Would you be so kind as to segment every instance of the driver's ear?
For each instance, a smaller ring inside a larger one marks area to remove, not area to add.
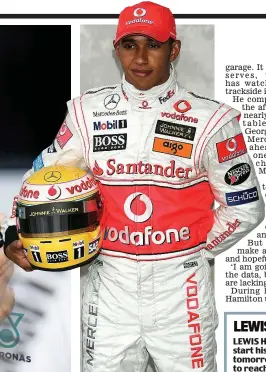
[[[115,47],[115,52],[118,59],[120,60],[120,47],[119,42]]]
[[[175,40],[172,45],[171,47],[170,58],[170,62],[173,62],[178,56],[180,52],[181,46],[181,41],[179,40]]]

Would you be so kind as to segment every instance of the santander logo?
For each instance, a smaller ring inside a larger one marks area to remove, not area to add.
[[[94,175],[99,176],[103,175],[103,172],[102,167],[101,169],[99,165],[96,160],[94,164],[93,171]]]
[[[140,223],[147,221],[151,216],[153,211],[153,206],[151,201],[149,197],[143,193],[137,192],[128,196],[124,204],[124,211],[127,217],[131,220],[135,222]],[[137,199],[138,199],[144,203],[144,209],[142,213],[137,215],[137,210],[134,214],[133,208],[133,204],[138,202]]]

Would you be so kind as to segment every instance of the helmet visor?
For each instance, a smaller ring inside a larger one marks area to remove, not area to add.
[[[18,205],[17,211],[17,215],[19,223],[19,231],[22,236],[29,237],[29,236],[36,237],[44,237],[65,235],[69,235],[79,231],[93,231],[99,224],[99,203],[94,198],[89,200],[74,202],[64,202],[41,204],[32,206]]]

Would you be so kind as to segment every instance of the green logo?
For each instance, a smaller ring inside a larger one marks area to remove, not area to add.
[[[4,325],[0,325],[0,347],[7,348],[12,348],[16,346],[19,343],[20,339],[20,334],[17,328],[22,319],[24,315],[25,314],[19,313],[11,313],[7,318]]]

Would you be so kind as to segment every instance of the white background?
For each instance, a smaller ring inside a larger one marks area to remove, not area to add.
[[[88,0],[66,0],[62,1],[58,0],[10,0],[6,2],[1,1],[1,13],[22,13],[26,14],[39,13],[76,13],[74,14],[111,13],[115,14],[119,13],[124,5],[133,5],[138,1],[130,0],[125,1],[119,0],[110,1],[104,0],[98,0],[96,3]],[[238,1],[226,0],[222,2],[218,2],[211,0],[193,0],[187,1],[165,0],[158,0],[159,3],[172,9],[172,12],[178,14],[188,14],[192,13],[207,14],[221,13],[228,14],[233,13],[235,14],[240,13],[244,14],[255,13],[263,13],[266,9],[266,3],[262,0],[255,0],[251,1],[247,0]]]
[[[265,45],[265,31],[266,19],[256,20],[202,19],[198,20],[188,19],[182,20],[176,19],[176,24],[215,24],[215,98],[232,105],[231,98],[225,95],[224,82],[225,64],[249,64],[266,63]],[[36,13],[40,12],[53,13],[98,13],[107,12],[118,13],[121,9],[122,1],[108,2],[103,8],[101,0],[93,3],[89,1],[64,1],[64,7],[60,6],[53,0],[39,2],[29,1],[11,1],[1,4],[1,13]],[[217,362],[220,372],[224,372],[224,335],[223,316],[225,311],[261,311],[265,310],[265,304],[228,304],[224,303],[224,258],[224,254],[216,258],[215,281],[216,303],[220,320],[220,324],[216,334],[218,349]],[[116,20],[105,21],[81,19],[74,20],[1,20],[1,24],[72,24],[72,97],[79,95],[79,82],[80,30],[79,25],[88,23],[115,24]],[[80,372],[80,337],[79,333],[80,319],[80,313],[79,304],[80,300],[79,287],[79,272],[76,270],[71,273],[72,281],[71,332],[72,358],[71,362],[72,372]],[[173,13],[216,13],[217,2],[211,1],[200,1],[196,0],[187,2],[165,1],[159,2],[172,8]],[[252,9],[249,1],[241,1],[241,9],[238,1],[231,1],[227,0],[220,4],[220,11],[224,13],[255,13],[259,8],[261,13],[266,10],[266,2],[252,0]],[[250,234],[249,238],[255,237],[256,231],[263,231],[264,223]],[[232,248],[232,255],[236,248],[242,246],[242,241],[236,247]],[[241,106],[234,103],[234,107],[241,110]],[[262,184],[265,177],[259,177]],[[133,1],[127,1],[127,4],[133,4]]]

